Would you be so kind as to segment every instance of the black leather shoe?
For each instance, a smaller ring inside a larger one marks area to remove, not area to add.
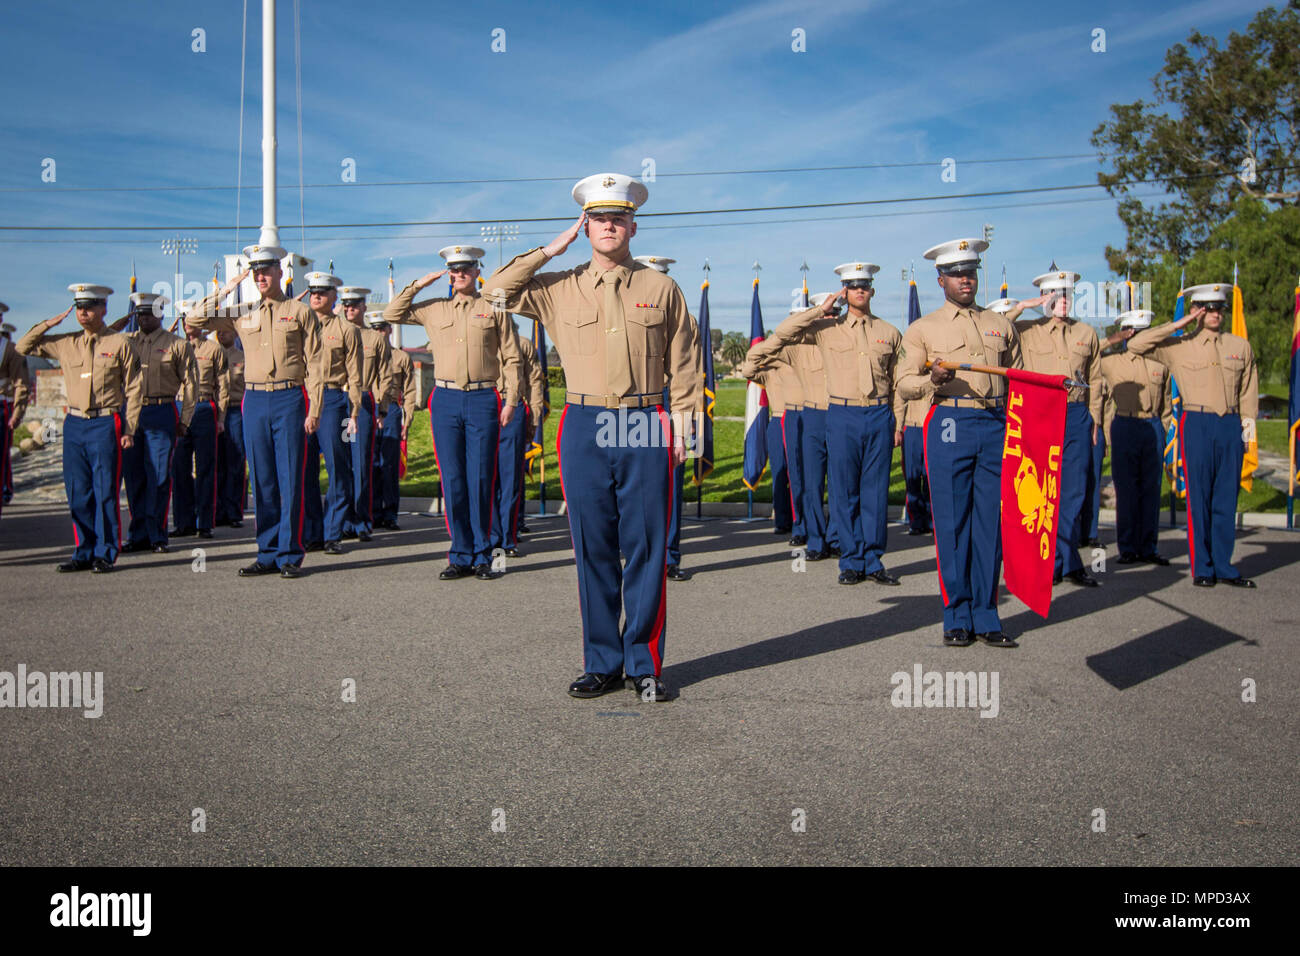
[[[962,647],[971,645],[974,641],[971,631],[963,628],[953,630],[944,632],[943,643],[947,646],[960,646]]]
[[[995,647],[1010,648],[1018,646],[1018,643],[1010,638],[1003,632],[988,632],[977,634],[976,637],[982,642]]]
[[[668,565],[666,573],[666,577],[671,580],[680,581],[684,581],[689,580],[690,574],[682,570],[680,565]]]
[[[790,534],[792,529],[789,526],[784,528],[775,528],[773,531],[774,534],[779,535],[783,535]]]
[[[170,548],[165,544],[159,544],[152,547],[152,553],[159,554],[163,554],[170,553]]]
[[[344,531],[340,534],[342,539],[357,539],[358,537],[357,532],[353,530],[354,531]]]
[[[210,529],[202,529],[197,532],[199,538],[206,539],[212,539],[214,536],[214,532]]]
[[[114,569],[114,564],[105,559],[99,558],[93,559],[91,569],[92,573],[111,573]]]
[[[358,541],[363,542],[368,542],[372,541],[373,537],[371,533],[367,531],[362,531],[357,534]]]
[[[241,519],[232,519],[229,523],[230,528],[242,528],[243,523]]]
[[[504,556],[512,558],[517,558],[522,557],[522,554],[518,548],[512,547],[504,549]]]
[[[1150,564],[1160,566],[1170,566],[1169,559],[1158,553],[1150,553],[1152,554],[1143,555],[1137,560]]]
[[[1099,538],[1094,536],[1090,538],[1083,542],[1084,545],[1090,547],[1099,547],[1101,544]]]
[[[521,534],[526,534],[530,533],[530,528],[525,524],[521,521],[517,526],[516,533]],[[394,528],[396,531],[396,526],[394,522]]]
[[[129,542],[123,545],[119,550],[119,554],[124,554],[140,552],[146,552],[150,550],[150,546],[147,542],[141,541]]]
[[[337,541],[329,541],[324,544],[322,549],[325,554],[334,555],[341,555],[345,553]]]
[[[313,552],[322,550],[324,546],[324,542],[320,541],[312,541],[307,543],[304,547],[304,552]]]
[[[1093,588],[1100,586],[1100,582],[1090,575],[1085,568],[1081,568],[1071,572],[1066,576],[1075,584],[1079,586]]]
[[[1117,564],[1124,565],[1131,565],[1139,562],[1139,556],[1133,553],[1122,553],[1117,559]]]
[[[493,571],[490,564],[483,563],[473,567],[472,572],[477,579],[482,580],[494,580],[501,576],[499,573]]]
[[[245,577],[259,576],[277,573],[278,569],[274,564],[263,564],[256,561],[249,565],[238,569],[238,576]]]
[[[57,571],[66,573],[90,570],[92,566],[92,561],[88,560],[79,560],[73,559],[56,565]]]
[[[819,561],[824,560],[829,556],[829,552],[826,550],[815,551],[817,550],[808,550],[804,556],[807,561]]]
[[[439,575],[439,580],[454,580],[466,577],[471,575],[475,572],[469,565],[463,565],[449,564]]]
[[[621,688],[623,683],[622,674],[604,674],[587,672],[569,686],[568,692],[571,697],[587,699],[598,697]]]
[[[890,574],[883,568],[879,570],[865,575],[865,577],[883,585],[896,586],[901,583],[898,578]]]
[[[651,675],[645,676],[629,677],[624,684],[634,690],[641,699],[645,701],[665,702],[672,699],[672,693],[669,687],[661,680]]]
[[[1061,574],[1058,572],[1054,574],[1052,580],[1052,584],[1056,585],[1061,583],[1063,579]]]
[[[292,579],[301,577],[304,573],[299,565],[287,564],[279,569],[280,577],[286,579]]]
[[[180,537],[193,536],[197,533],[195,528],[189,527],[187,528],[179,528],[171,532],[170,537]]]
[[[864,573],[853,569],[849,569],[841,572],[838,578],[838,583],[844,585],[855,585],[861,583],[866,577]]]
[[[1216,578],[1212,576],[1195,576],[1193,579],[1194,586],[1201,587],[1214,587],[1216,583]]]
[[[1243,577],[1235,577],[1237,578],[1220,579],[1226,584],[1235,587],[1251,589],[1256,588],[1256,583],[1251,579]]]
[[[831,557],[839,559],[838,558],[842,557],[842,553],[840,548],[836,546],[831,546],[826,549],[826,553]]]
[[[795,535],[789,539],[788,544],[793,547],[800,547],[806,545],[808,539],[803,535]]]
[[[932,535],[934,531],[926,529],[917,529],[913,528],[908,531],[908,536],[919,536]]]

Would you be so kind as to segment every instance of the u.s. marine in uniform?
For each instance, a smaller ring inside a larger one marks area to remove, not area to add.
[[[673,694],[661,678],[666,625],[666,553],[672,467],[685,459],[685,439],[672,422],[689,423],[700,401],[684,297],[674,281],[632,259],[628,246],[636,231],[635,212],[649,195],[644,184],[613,172],[585,178],[572,191],[584,214],[549,244],[516,257],[490,277],[484,289],[497,307],[542,321],[563,361],[568,391],[556,441],[577,566],[584,649],[584,674],[568,688],[573,697],[595,697],[623,686],[625,674],[643,699],[668,700]],[[593,248],[591,260],[572,269],[539,274],[542,265],[566,251],[584,228]],[[671,386],[671,417],[661,404],[665,382]]]

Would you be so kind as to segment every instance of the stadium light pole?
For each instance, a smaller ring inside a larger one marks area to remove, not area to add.
[[[190,237],[175,237],[162,240],[161,249],[164,255],[175,255],[175,283],[173,287],[173,321],[178,320],[180,313],[180,303],[183,293],[183,277],[181,271],[180,260],[181,254],[197,254],[197,239]]]

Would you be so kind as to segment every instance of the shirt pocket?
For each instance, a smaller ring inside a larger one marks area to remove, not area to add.
[[[852,336],[844,329],[837,328],[823,331],[820,337],[820,341],[825,344],[825,356],[831,365],[838,370],[851,370],[855,365],[858,350],[857,345]]]
[[[650,357],[663,357],[666,345],[666,315],[664,309],[635,307],[626,313],[630,354]]]
[[[93,358],[92,381],[93,393],[91,402],[102,405],[121,401],[121,369],[118,355],[111,353],[106,355],[96,351]],[[78,371],[85,372],[84,368]]]
[[[1079,381],[1086,381],[1088,371],[1092,358],[1092,348],[1088,345],[1082,345],[1072,344],[1069,348],[1068,353],[1071,377]]]
[[[594,309],[581,309],[572,308],[560,310],[559,317],[565,339],[577,355],[588,356],[596,354],[600,330],[598,312]]]
[[[1239,394],[1242,379],[1246,369],[1246,363],[1244,358],[1236,357],[1225,357],[1222,364],[1225,374],[1225,385],[1227,389],[1230,403],[1235,403]]]
[[[278,318],[273,321],[273,346],[275,359],[279,373],[283,371],[285,364],[299,361],[303,353],[303,333],[298,323],[291,321],[283,321]],[[199,363],[201,380],[207,382],[211,380],[211,374],[204,369],[205,364],[211,369],[211,362],[206,363],[200,358]]]

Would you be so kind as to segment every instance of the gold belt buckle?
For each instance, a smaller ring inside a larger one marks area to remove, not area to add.
[[[613,395],[606,395],[604,398],[604,407],[608,409],[617,409],[620,405],[620,400],[621,396]]]

